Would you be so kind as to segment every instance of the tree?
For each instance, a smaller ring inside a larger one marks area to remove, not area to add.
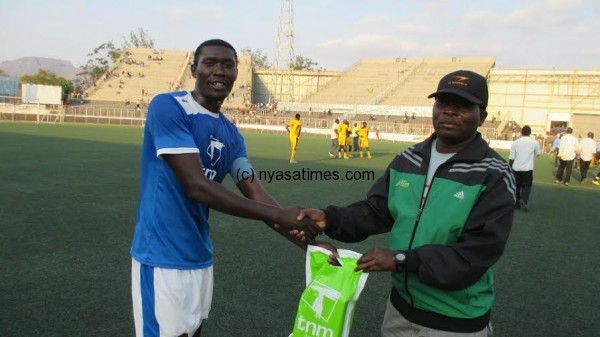
[[[138,31],[131,31],[129,35],[129,39],[123,38],[123,43],[121,47],[116,47],[112,40],[102,44],[95,48],[92,52],[87,55],[89,58],[86,64],[82,67],[83,71],[77,75],[83,78],[82,85],[86,88],[92,86],[108,71],[113,68],[114,65],[123,54],[127,48],[135,47],[136,48],[154,48],[154,41],[148,34],[146,30],[139,28]]]
[[[317,70],[318,63],[309,58],[305,57],[301,55],[296,55],[291,64],[289,65],[291,69],[296,70],[306,70],[313,71]]]
[[[116,48],[113,42],[109,41],[100,45],[87,55],[90,58],[86,64],[82,67],[83,71],[77,75],[83,76],[86,86],[89,87],[99,80],[116,62],[123,53],[123,48]]]
[[[53,72],[40,69],[35,75],[23,75],[21,78],[21,83],[35,84],[46,85],[61,86],[61,91],[63,104],[66,103],[68,97],[73,91],[73,84],[68,80],[62,77],[58,76]]]
[[[251,56],[251,65],[253,69],[269,69],[271,68],[271,64],[268,59],[268,58],[265,53],[264,55],[262,50],[258,49],[254,51],[248,47],[246,47],[241,50],[242,54]]]
[[[0,76],[8,76],[8,75],[4,70],[0,69]]]
[[[154,40],[148,35],[147,31],[139,27],[137,32],[131,31],[129,35],[129,40],[123,37],[124,42],[123,45],[123,49],[134,47],[137,48],[154,48]]]

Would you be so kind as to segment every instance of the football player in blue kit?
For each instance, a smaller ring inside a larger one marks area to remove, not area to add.
[[[282,208],[262,187],[247,157],[245,143],[237,128],[220,111],[222,103],[231,91],[237,76],[237,53],[231,45],[224,40],[214,39],[203,42],[195,51],[191,72],[196,81],[194,90],[164,93],[156,96],[149,105],[142,148],[140,198],[131,252],[132,258],[132,295],[136,336],[200,336],[202,323],[208,316],[211,305],[213,288],[213,247],[210,236],[209,209],[214,209],[235,216],[263,221],[301,247],[318,234],[320,229],[313,221],[297,221],[299,208]],[[223,187],[221,183],[227,174],[231,175],[243,196]]]

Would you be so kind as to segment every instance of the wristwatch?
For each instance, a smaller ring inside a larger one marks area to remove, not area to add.
[[[406,252],[401,250],[399,250],[395,252],[394,258],[396,266],[396,272],[402,272],[404,269],[406,261]]]

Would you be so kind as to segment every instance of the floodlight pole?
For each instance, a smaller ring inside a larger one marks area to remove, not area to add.
[[[294,34],[293,11],[293,0],[281,0],[281,4],[279,18],[279,22],[275,42],[275,61],[274,70],[272,76],[272,80],[274,83],[270,101],[276,100],[279,101],[294,101],[293,74],[292,64],[294,56]]]

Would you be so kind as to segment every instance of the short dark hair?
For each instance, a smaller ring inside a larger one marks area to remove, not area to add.
[[[589,131],[587,135],[588,137],[593,139],[594,137],[594,133],[590,131],[590,133]]]
[[[523,126],[523,127],[521,131],[522,135],[527,136],[531,135],[531,127],[527,125]]]
[[[198,46],[194,54],[194,58],[192,66],[197,66],[197,65],[201,51],[203,47],[212,46],[220,46],[225,47],[230,49],[234,52],[236,63],[238,62],[238,58],[237,53],[234,47],[229,43],[223,40],[219,39],[211,39],[203,42]]]
[[[572,134],[573,130],[571,127],[569,127],[566,129],[566,133],[568,134]]]

